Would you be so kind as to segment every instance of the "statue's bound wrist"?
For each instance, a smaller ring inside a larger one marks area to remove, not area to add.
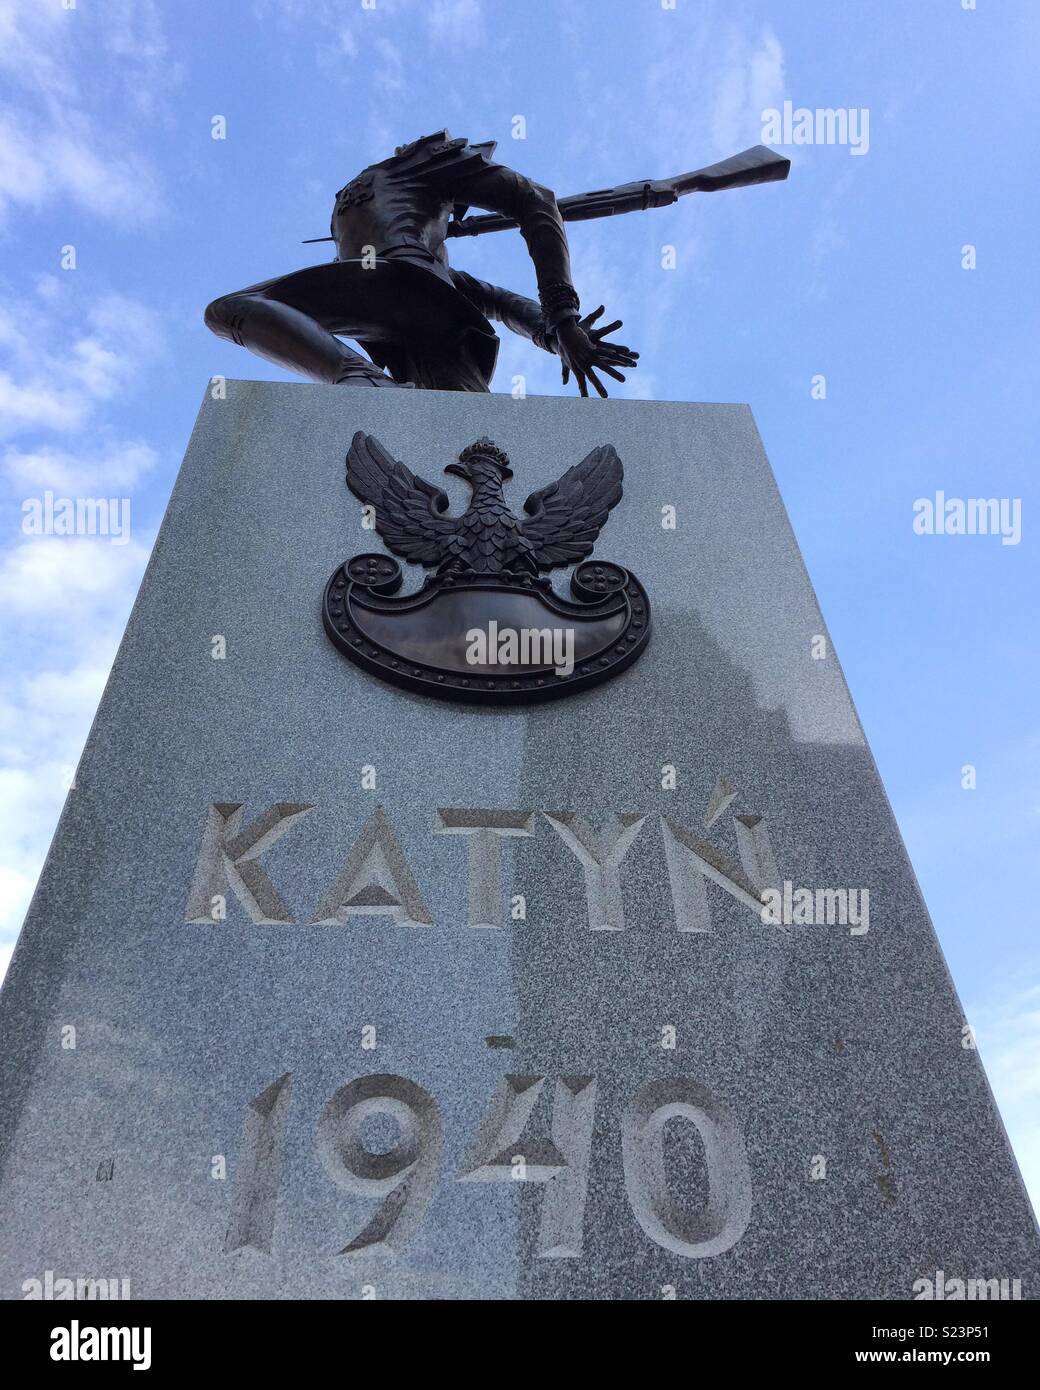
[[[561,282],[553,282],[540,287],[539,295],[544,317],[548,326],[554,329],[568,319],[578,320],[580,303],[577,293],[571,285]]]

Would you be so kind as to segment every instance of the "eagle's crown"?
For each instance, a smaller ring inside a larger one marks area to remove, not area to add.
[[[482,437],[462,450],[458,456],[459,462],[463,463],[480,458],[494,461],[504,469],[509,470],[510,462],[508,455],[487,437]]]

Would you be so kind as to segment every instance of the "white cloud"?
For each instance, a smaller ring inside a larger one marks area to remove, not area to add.
[[[102,294],[85,302],[76,294],[56,288],[52,277],[39,277],[35,294],[19,300],[7,293],[0,304],[0,435],[9,437],[29,429],[47,428],[64,431],[80,428],[92,415],[98,402],[108,400],[133,382],[136,373],[159,353],[164,339],[158,318],[146,305],[121,294]],[[67,351],[60,347],[65,341],[72,344]]]
[[[0,68],[8,73],[10,80],[20,82],[51,101],[66,100],[74,95],[76,85],[66,62],[66,46],[72,38],[77,17],[74,11],[63,10],[59,3],[42,4],[37,0],[0,0]]]
[[[648,139],[662,170],[672,172],[676,161],[685,168],[694,167],[694,158],[706,154],[724,158],[761,141],[763,108],[782,104],[785,92],[783,48],[770,26],[753,30],[743,24],[724,20],[716,10],[685,11],[679,28],[670,16],[654,30],[655,45],[640,64],[645,74],[643,112]],[[710,132],[711,150],[705,151],[705,132]]]
[[[136,154],[113,150],[107,137],[99,135],[93,124],[75,113],[43,117],[15,117],[9,112],[0,112],[0,218],[15,205],[25,205],[37,210],[49,202],[69,201],[97,216],[131,228],[149,221],[156,215],[161,202],[158,181],[144,160]]]
[[[60,609],[68,624],[96,619],[95,600],[125,593],[130,577],[140,572],[148,552],[137,539],[123,545],[111,545],[107,539],[95,537],[49,537],[28,540],[0,554],[0,604],[9,618]]]
[[[17,543],[0,553],[0,605],[5,617],[0,665],[0,963],[5,964],[24,913],[130,608],[152,539],[150,534],[117,546],[102,538],[39,539]],[[0,213],[62,205],[128,228],[160,212],[160,185],[139,144],[142,114],[153,111],[178,74],[169,57],[155,0],[107,0],[103,7],[64,8],[54,0],[0,0],[0,68],[5,94],[17,89],[17,99],[0,104]],[[148,444],[116,438],[101,409],[129,388],[163,345],[153,311],[127,296],[101,293],[74,272],[37,275],[34,288],[17,295],[0,286],[0,433],[7,438],[32,432],[31,441],[5,454],[2,473],[8,489],[78,496],[126,495],[156,463]],[[89,441],[60,439],[91,425]]]
[[[25,805],[35,800],[42,781],[50,799],[59,795],[79,754],[100,696],[120,636],[110,622],[103,627],[91,626],[91,649],[77,660],[76,652],[65,653],[50,646],[44,656],[53,663],[70,658],[74,664],[61,669],[56,665],[17,677],[5,676],[0,685],[0,780],[5,792],[0,813],[5,851],[20,836],[30,836],[36,858],[42,858],[55,816],[38,821],[25,813]],[[40,769],[47,769],[41,780]]]
[[[154,105],[160,92],[176,77],[176,69],[167,63],[158,12],[150,0],[110,0],[101,24],[94,28],[75,10],[65,10],[54,0],[0,0],[0,68],[9,84],[24,88],[17,105],[0,107],[0,220],[14,205],[38,209],[49,203],[69,203],[122,226],[136,226],[157,216],[161,206],[160,187],[150,164],[128,139],[128,125],[119,122],[118,136],[113,129],[113,113],[128,102],[138,114]],[[96,42],[121,61],[90,61]],[[76,80],[77,67],[91,70],[91,82],[85,86]]]
[[[38,150],[33,147],[29,134],[11,118],[0,113],[0,215],[5,211],[8,203],[16,201],[34,207],[41,205],[47,192],[47,181],[45,165]]]
[[[0,431],[10,433],[42,425],[63,430],[73,429],[82,424],[88,412],[89,403],[82,393],[71,391],[61,385],[39,380],[19,384],[6,372],[0,370]]]
[[[29,905],[43,857],[34,847],[47,838],[48,826],[53,827],[64,795],[60,770],[54,765],[41,765],[34,777],[20,770],[0,768],[0,839],[5,861],[0,867],[0,949],[12,946]]]
[[[9,447],[3,458],[4,471],[13,486],[28,494],[36,496],[48,489],[61,496],[80,496],[118,493],[122,495],[137,484],[155,466],[157,455],[150,445],[143,442],[124,441],[103,445],[93,444],[75,453],[49,445],[42,445],[30,452]]]
[[[784,63],[782,46],[768,25],[755,42],[735,31],[730,34],[724,67],[717,75],[711,126],[712,140],[717,153],[727,155],[761,141],[762,111],[782,105],[784,88]]]

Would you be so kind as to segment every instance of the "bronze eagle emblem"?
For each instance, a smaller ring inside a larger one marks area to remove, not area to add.
[[[374,436],[356,432],[347,456],[346,481],[353,494],[373,510],[375,528],[391,552],[414,564],[437,568],[438,574],[531,575],[579,562],[589,556],[611,510],[622,498],[623,466],[613,445],[599,445],[556,481],[530,494],[525,503],[523,519],[514,514],[503,496],[503,483],[513,476],[507,455],[486,437],[466,447],[444,471],[464,478],[473,490],[468,508],[459,516],[450,516],[446,492],[412,473],[406,465],[392,457]]]
[[[374,528],[394,556],[432,571],[416,591],[401,593],[404,567],[387,552],[356,554],[332,573],[323,597],[322,620],[329,639],[348,660],[386,681],[434,698],[507,705],[552,699],[586,690],[630,667],[648,644],[651,616],[648,595],[636,576],[622,565],[591,555],[599,534],[622,495],[623,467],[613,445],[600,444],[553,482],[531,493],[518,516],[504,499],[503,484],[513,475],[508,456],[491,440],[484,437],[465,447],[443,471],[462,477],[473,491],[466,509],[451,516],[448,494],[395,459],[374,435],[355,433],[346,460],[346,485],[365,506],[364,526]],[[544,572],[570,565],[569,596],[557,592]]]

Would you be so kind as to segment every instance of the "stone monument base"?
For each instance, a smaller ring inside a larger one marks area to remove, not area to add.
[[[748,409],[744,406],[483,396],[231,381],[225,399],[206,399],[0,999],[0,1293],[13,1300],[104,1279],[136,1298],[862,1298],[913,1299],[933,1280],[1014,1280],[1032,1298],[1040,1272],[1036,1227],[1012,1155]],[[382,548],[343,482],[343,457],[361,429],[464,507],[468,489],[441,469],[481,434],[510,454],[512,508],[603,442],[617,447],[627,484],[594,553],[639,575],[655,612],[650,647],[616,678],[564,701],[483,709],[401,690],[345,659],[322,630],[322,598],[329,576],[355,553]]]

